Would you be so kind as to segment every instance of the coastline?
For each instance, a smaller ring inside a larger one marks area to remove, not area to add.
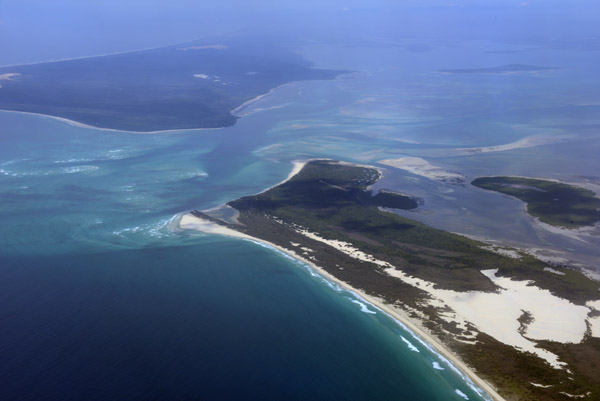
[[[172,130],[144,131],[133,131],[99,127],[86,124],[73,120],[62,117],[39,113],[21,111],[0,109],[0,112],[5,113],[15,113],[28,115],[32,115],[40,117],[49,118],[63,122],[69,125],[82,128],[98,130],[110,132],[115,132],[133,134],[139,135],[169,133],[191,131],[218,130],[225,128],[226,127],[204,128],[174,129]]]
[[[258,244],[263,245],[282,253],[308,266],[325,279],[354,294],[396,321],[398,325],[410,332],[425,346],[439,355],[448,362],[449,367],[462,377],[471,388],[485,398],[479,391],[483,390],[494,401],[507,401],[500,396],[492,385],[478,376],[460,357],[452,352],[429,330],[419,321],[409,316],[407,312],[397,307],[387,304],[380,298],[371,296],[339,279],[329,273],[324,269],[295,252],[259,238],[253,237],[230,228],[224,227],[213,222],[199,218],[188,212],[179,215],[179,221],[175,219],[173,223],[181,229],[190,229],[214,235],[221,235],[239,239],[248,240]],[[318,157],[318,159],[296,160],[292,161],[294,167],[286,179],[259,193],[263,193],[274,187],[282,184],[288,181],[301,171],[306,164],[315,160],[324,160]],[[343,162],[347,165],[354,165],[351,163]]]
[[[185,213],[181,215],[178,225],[180,229],[191,229],[210,234],[227,236],[234,238],[247,240],[264,245],[289,256],[308,266],[327,280],[338,285],[348,291],[353,293],[392,318],[402,327],[402,326],[422,340],[425,345],[429,345],[436,352],[448,361],[451,369],[455,368],[457,372],[464,375],[465,380],[475,391],[482,390],[495,401],[506,401],[498,394],[493,386],[481,378],[456,355],[443,345],[441,341],[418,321],[408,316],[406,312],[396,307],[386,304],[381,299],[371,296],[335,277],[317,265],[292,251],[272,243],[219,225],[208,220],[204,220],[189,213]],[[294,175],[290,175],[284,182],[290,179]]]
[[[278,89],[288,85],[288,82],[271,89],[267,92],[259,95],[251,99],[244,102],[230,111],[230,114],[238,118],[245,116],[245,114],[239,113],[250,105],[271,94]]]
[[[164,130],[146,131],[123,130],[111,128],[99,127],[62,117],[41,113],[12,110],[0,109],[0,112],[7,113],[16,113],[20,114],[31,115],[48,118],[63,122],[69,125],[82,128],[98,130],[109,132],[114,132],[140,135],[155,134],[182,133],[188,131],[199,131],[220,130],[228,127],[200,128],[188,128]],[[290,83],[286,83],[271,89],[266,93],[261,94],[243,103],[230,111],[231,115],[237,118],[245,117],[245,114],[236,114],[240,111],[263,98],[272,94],[276,90],[289,84]]]

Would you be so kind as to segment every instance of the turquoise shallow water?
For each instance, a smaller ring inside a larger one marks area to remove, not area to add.
[[[255,193],[285,178],[292,166],[285,152],[274,158],[263,157],[256,150],[272,144],[269,116],[250,118],[228,130],[152,135],[136,135],[75,127],[44,117],[0,112],[4,145],[0,151],[1,318],[0,339],[2,399],[305,399],[421,399],[426,400],[481,399],[470,386],[446,361],[391,319],[356,296],[328,282],[302,264],[260,244],[177,230],[172,222],[176,214],[193,208],[208,208],[246,194]]]

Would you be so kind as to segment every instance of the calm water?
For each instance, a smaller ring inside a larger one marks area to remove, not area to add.
[[[0,298],[0,398],[19,400],[62,399],[159,399],[344,399],[477,400],[482,398],[448,364],[390,318],[285,256],[255,243],[176,230],[172,223],[177,214],[194,208],[205,209],[264,189],[287,177],[294,159],[324,157],[371,163],[390,157],[419,156],[470,177],[480,174],[539,174],[573,180],[597,168],[598,141],[589,141],[594,121],[581,122],[581,109],[564,109],[554,97],[595,101],[597,82],[585,68],[596,53],[570,58],[567,70],[548,76],[456,76],[435,73],[438,69],[470,67],[447,64],[450,49],[443,46],[421,53],[356,48],[329,60],[330,49],[314,45],[301,51],[321,66],[354,69],[361,73],[341,81],[291,83],[250,108],[236,126],[220,130],[143,135],[85,129],[42,117],[0,112]],[[536,245],[560,244],[589,259],[597,256],[597,243],[569,244],[563,237],[536,232],[514,201],[466,187],[448,186],[403,171],[387,171],[385,185],[424,197],[426,206],[412,217],[455,231],[510,238]],[[518,63],[556,65],[562,54],[553,51],[489,55],[490,44],[473,42],[454,49],[470,59],[479,54],[479,66]],[[567,133],[574,136],[558,144],[464,157],[447,157],[444,152],[452,148],[501,145],[534,135],[559,136]],[[491,207],[512,218],[501,228],[486,215]],[[494,112],[501,103],[506,114]]]

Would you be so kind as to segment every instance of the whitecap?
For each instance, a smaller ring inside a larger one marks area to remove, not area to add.
[[[402,336],[400,336],[401,338],[406,344],[409,349],[410,350],[414,352],[420,352],[418,348],[416,347],[409,341],[404,337]]]
[[[16,177],[19,176],[18,174],[4,169],[0,169],[0,174],[4,174],[3,175]]]
[[[99,169],[99,167],[97,166],[87,165],[84,165],[80,166],[66,167],[62,169],[63,172],[68,174],[75,173],[91,171],[95,171]]]
[[[355,299],[347,298],[351,300],[351,302],[356,304],[360,306],[362,312],[372,314],[376,314],[376,312],[369,309],[368,308],[366,304]]]
[[[341,292],[342,290],[342,288],[338,285],[337,284],[330,281],[324,278],[321,279],[331,288],[335,291],[337,292]]]
[[[444,370],[446,369],[442,367],[438,362],[434,361],[433,363],[432,361],[432,365],[434,369],[439,370]]]
[[[432,345],[428,343],[423,340],[413,332],[404,324],[399,320],[389,315],[387,315],[391,318],[403,329],[412,335],[411,336],[424,346],[425,348],[435,355],[443,362],[461,378],[472,390],[486,400],[491,401],[492,399],[489,395],[484,392],[484,390],[475,385],[471,379],[457,367],[446,358],[438,352],[435,349]]]
[[[56,164],[77,163],[94,161],[94,159],[86,158],[79,158],[77,159],[58,160],[57,160],[52,163]]]
[[[460,390],[459,389],[455,389],[456,394],[457,394],[461,397],[466,400],[469,400],[469,397],[464,393]]]
[[[156,222],[122,229],[113,231],[113,235],[124,237],[128,234],[135,234],[139,233],[147,235],[154,238],[162,238],[170,235],[177,230],[177,223],[179,215],[160,220]]]

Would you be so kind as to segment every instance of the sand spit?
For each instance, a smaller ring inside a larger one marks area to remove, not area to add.
[[[329,161],[348,166],[359,167],[365,167],[372,168],[374,167],[358,164],[345,162],[341,162],[333,159],[323,158],[312,158],[314,159],[296,160],[292,160],[293,167],[291,171],[288,175],[286,179],[260,192],[261,193],[267,192],[269,190],[280,185],[284,184],[300,172],[304,167],[307,164],[314,161]],[[381,176],[383,174],[380,169],[376,169]]]
[[[461,148],[451,149],[447,151],[446,156],[462,156],[483,153],[498,152],[524,148],[527,148],[545,145],[561,142],[564,140],[573,137],[570,135],[557,135],[553,136],[541,135],[537,135],[524,138],[514,142],[502,145],[483,147]]]
[[[466,374],[466,378],[475,384],[474,390],[482,389],[496,401],[505,401],[491,385],[480,378],[465,364],[458,357],[452,353],[426,328],[418,321],[408,316],[406,311],[384,303],[381,299],[370,296],[336,278],[309,260],[295,252],[261,239],[252,237],[234,230],[223,227],[195,216],[188,213],[182,216],[179,225],[181,229],[192,229],[211,234],[223,235],[248,240],[257,243],[266,245],[308,265],[326,279],[355,294],[374,307],[395,319],[399,324],[415,334],[425,346],[430,347],[441,355],[443,359],[447,359],[454,367],[459,369],[458,373],[462,375]]]
[[[306,164],[312,161],[318,160],[322,160],[320,159],[308,159],[306,160],[296,160],[292,161],[293,167],[291,171],[286,178],[282,181],[260,192],[261,193],[267,192],[268,191],[273,188],[283,184],[290,180],[292,178],[302,170]]]
[[[66,123],[72,126],[89,129],[112,132],[128,133],[132,134],[141,135],[149,134],[178,133],[192,131],[219,130],[224,128],[223,127],[215,128],[196,128],[150,131],[132,131],[98,127],[86,124],[76,121],[61,117],[39,113],[28,112],[8,110],[4,110],[0,109],[0,112],[24,114],[27,115],[33,115],[56,120]]]
[[[403,158],[381,160],[378,163],[405,170],[413,174],[425,177],[433,180],[447,183],[460,184],[465,183],[465,176],[461,174],[449,171],[438,166],[433,165],[426,160],[418,157],[401,157]]]
[[[191,229],[206,233],[226,236],[238,238],[254,240],[254,238],[247,235],[212,222],[207,220],[201,219],[191,214],[188,213],[181,216],[179,223],[179,227],[182,229]]]
[[[285,86],[290,85],[287,83],[276,87],[270,90],[266,93],[259,95],[254,98],[247,101],[243,103],[239,106],[230,111],[231,114],[236,117],[243,117],[249,115],[253,113],[253,111],[244,112],[244,110],[248,108],[251,104],[255,103],[261,99],[272,94],[277,90]]]
[[[524,206],[525,212],[531,219],[533,221],[534,227],[556,234],[560,235],[579,241],[586,242],[586,239],[591,237],[600,235],[600,222],[596,222],[594,225],[575,228],[570,228],[551,225],[542,221],[537,217],[529,215],[526,210],[527,206]]]

